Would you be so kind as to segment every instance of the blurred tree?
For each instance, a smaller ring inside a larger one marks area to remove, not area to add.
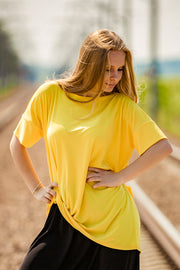
[[[11,41],[9,36],[7,32],[3,29],[3,25],[1,21],[0,24],[0,73],[1,87],[3,88],[5,85],[8,77],[14,75],[17,77],[19,72],[20,66],[20,62],[18,57],[11,44]]]

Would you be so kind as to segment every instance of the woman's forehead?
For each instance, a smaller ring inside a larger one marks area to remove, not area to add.
[[[107,65],[118,66],[124,66],[125,64],[125,57],[126,55],[124,51],[122,50],[118,51],[110,51],[108,55],[107,61]]]

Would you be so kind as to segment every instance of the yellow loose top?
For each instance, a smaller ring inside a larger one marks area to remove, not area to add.
[[[56,203],[65,219],[75,228],[92,240],[107,247],[124,250],[136,249],[140,250],[140,226],[139,215],[134,201],[129,190],[125,184],[117,187],[103,187],[95,189],[92,188],[93,183],[86,183],[86,178],[89,166],[117,172],[128,166],[128,163],[134,149],[141,155],[145,150],[158,141],[166,137],[154,122],[138,105],[125,95],[118,93],[113,93],[106,96],[102,96],[97,99],[93,110],[92,111],[93,102],[85,103],[81,103],[70,100],[56,82],[48,82],[39,87],[31,99],[14,133],[25,147],[30,147],[37,142],[40,138],[44,137],[46,148],[51,181],[58,183],[57,193],[56,197],[48,208],[50,209],[52,203]],[[88,100],[91,98],[70,93],[70,97],[77,100]]]

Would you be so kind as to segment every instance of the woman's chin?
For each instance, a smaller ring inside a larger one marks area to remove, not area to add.
[[[110,93],[113,92],[114,87],[112,88],[107,88],[102,92],[106,93]]]

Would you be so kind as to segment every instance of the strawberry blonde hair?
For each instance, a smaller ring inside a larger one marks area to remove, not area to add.
[[[110,51],[124,51],[126,56],[125,59],[125,66],[123,70],[123,74],[121,79],[115,87],[113,91],[121,93],[129,97],[137,103],[138,98],[135,75],[133,67],[132,59],[132,55],[130,51],[126,46],[122,39],[114,32],[104,29],[106,30],[98,30],[94,32],[87,36],[82,45],[80,51],[77,63],[71,75],[61,79],[57,80],[58,83],[70,100],[75,100],[68,95],[68,93],[74,93],[78,95],[82,95],[90,90],[97,85],[97,93],[89,100],[82,100],[80,101],[76,100],[78,102],[89,102],[95,99],[101,95],[103,91],[102,88],[106,67],[108,57]]]

